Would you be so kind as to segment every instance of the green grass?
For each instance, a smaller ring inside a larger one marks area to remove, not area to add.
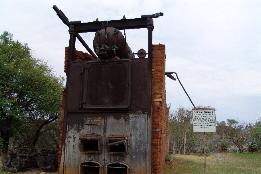
[[[0,167],[0,174],[10,174],[10,173],[3,171]]]
[[[217,154],[213,154],[207,157],[207,163],[206,174],[261,174],[261,153],[219,153]],[[165,174],[204,174],[204,157],[195,155],[175,155],[173,162],[166,165]]]

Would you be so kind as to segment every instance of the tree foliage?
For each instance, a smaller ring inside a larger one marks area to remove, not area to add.
[[[5,31],[0,37],[0,135],[3,143],[2,149],[6,151],[8,147],[9,139],[12,136],[23,126],[20,125],[30,125],[30,128],[35,127],[35,131],[30,138],[34,141],[33,138],[37,140],[40,134],[40,132],[36,135],[37,131],[41,130],[43,126],[57,119],[59,112],[61,94],[63,89],[62,78],[55,77],[50,68],[44,63],[39,60],[32,57],[30,50],[28,46],[12,39],[12,35]],[[31,142],[31,144],[35,144],[37,142]],[[32,137],[37,136],[37,138]]]
[[[251,132],[250,130],[250,135],[248,139],[248,150],[252,152],[256,151],[261,150],[261,120],[258,120],[252,127]]]
[[[249,129],[248,125],[239,124],[239,122],[233,119],[227,119],[227,124],[226,135],[233,144],[233,145],[237,147],[240,152],[243,152],[244,148],[245,143],[246,145],[247,138],[249,135]]]
[[[171,151],[174,152],[186,154],[188,151],[188,153],[192,151],[191,148],[193,148],[194,144],[194,140],[193,142],[194,137],[191,122],[192,116],[192,112],[186,109],[182,108],[177,108],[179,109],[175,112],[171,114],[170,121],[170,127],[169,125],[170,131],[170,143]]]

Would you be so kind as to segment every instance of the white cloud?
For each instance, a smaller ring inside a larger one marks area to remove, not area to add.
[[[64,75],[63,71],[64,47],[68,45],[68,29],[60,20],[52,9],[52,5],[56,4],[72,20],[80,20],[84,22],[92,21],[96,19],[103,20],[120,19],[125,14],[127,18],[139,17],[143,14],[150,14],[162,11],[165,16],[155,20],[154,43],[162,43],[166,44],[167,64],[167,70],[178,72],[182,81],[196,104],[201,105],[212,105],[216,107],[219,118],[224,118],[233,115],[242,120],[248,120],[250,115],[251,121],[260,116],[261,100],[260,68],[261,64],[261,22],[259,18],[261,14],[261,1],[257,0],[173,0],[165,0],[161,1],[153,0],[113,0],[109,1],[103,0],[99,1],[93,0],[86,1],[82,0],[76,1],[63,0],[45,1],[26,0],[22,1],[16,0],[11,1],[2,0],[0,8],[0,32],[7,30],[13,33],[15,39],[28,43],[34,55],[47,61],[58,75]],[[168,101],[175,107],[182,106],[191,107],[191,105],[177,82],[167,80],[167,89]],[[146,48],[146,31],[126,31],[129,44],[135,53],[141,47]],[[91,47],[92,35],[83,35]]]

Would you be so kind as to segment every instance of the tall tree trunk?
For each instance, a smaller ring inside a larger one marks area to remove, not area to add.
[[[32,140],[32,147],[35,147],[38,140],[41,134],[41,132],[44,127],[45,126],[54,121],[58,118],[57,116],[55,117],[48,119],[50,120],[43,121],[43,123],[38,126],[36,131],[33,137],[32,138],[33,142]]]
[[[175,150],[176,142],[173,137],[172,151],[173,154],[176,154],[176,148]]]
[[[185,156],[186,152],[186,140],[187,142],[186,130],[184,133],[184,138],[183,149],[183,153]]]

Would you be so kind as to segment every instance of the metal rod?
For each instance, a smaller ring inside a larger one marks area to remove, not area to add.
[[[78,39],[90,54],[95,58],[100,61],[100,60],[89,47],[87,44],[79,34],[76,34],[77,39]]]
[[[121,143],[124,143],[125,145],[126,141],[127,140],[120,140],[120,141],[109,143],[108,146],[117,145]]]
[[[65,25],[69,26],[69,21],[65,14],[60,10],[59,9],[56,5],[53,5],[53,9],[54,9],[58,16],[62,21]]]
[[[149,86],[148,84],[149,87],[148,94],[149,97],[148,104],[149,113],[151,113],[151,102],[150,102],[152,98],[152,58],[153,60],[152,51],[152,33],[154,28],[153,25],[153,20],[151,19],[146,19],[149,20],[150,26],[149,24],[148,31],[148,68],[149,72],[148,77],[149,81],[148,79]]]
[[[174,74],[176,75],[176,78],[181,86],[183,90],[189,99],[194,108],[196,108],[192,100],[184,87],[179,78],[177,73],[175,72],[165,72],[165,75],[167,75],[167,77],[172,78],[170,79],[175,80],[175,78],[171,75]]]
[[[76,39],[75,34],[71,32],[70,34],[69,47],[69,58],[68,56],[69,62],[70,62],[74,60],[75,50],[75,45]],[[71,65],[67,66],[70,67],[70,66]]]
[[[152,33],[153,29],[151,27],[149,28],[148,29],[148,57],[150,62],[152,62]]]
[[[152,33],[154,28],[153,23],[153,19],[149,18],[147,19],[148,23],[148,56],[150,63],[151,65],[152,63]]]
[[[69,20],[63,12],[55,5],[54,4],[53,8],[57,14],[60,19],[61,19],[63,23],[69,27],[70,27],[70,23]],[[86,49],[92,56],[98,60],[99,60],[99,59],[95,53],[94,53],[83,39],[78,33],[75,33],[75,35],[77,38]]]
[[[207,161],[206,157],[207,159],[206,148],[206,132],[204,132],[204,147],[203,145],[204,149],[203,151],[204,153],[204,174],[206,174]]]
[[[77,33],[90,32],[95,32],[101,29],[108,27],[113,27],[119,30],[129,29],[133,29],[148,28],[149,22],[147,18],[135,18],[133,19],[123,19],[119,20],[101,21],[97,21],[85,23],[79,23],[75,24],[75,29]],[[150,17],[149,19],[151,19]]]

